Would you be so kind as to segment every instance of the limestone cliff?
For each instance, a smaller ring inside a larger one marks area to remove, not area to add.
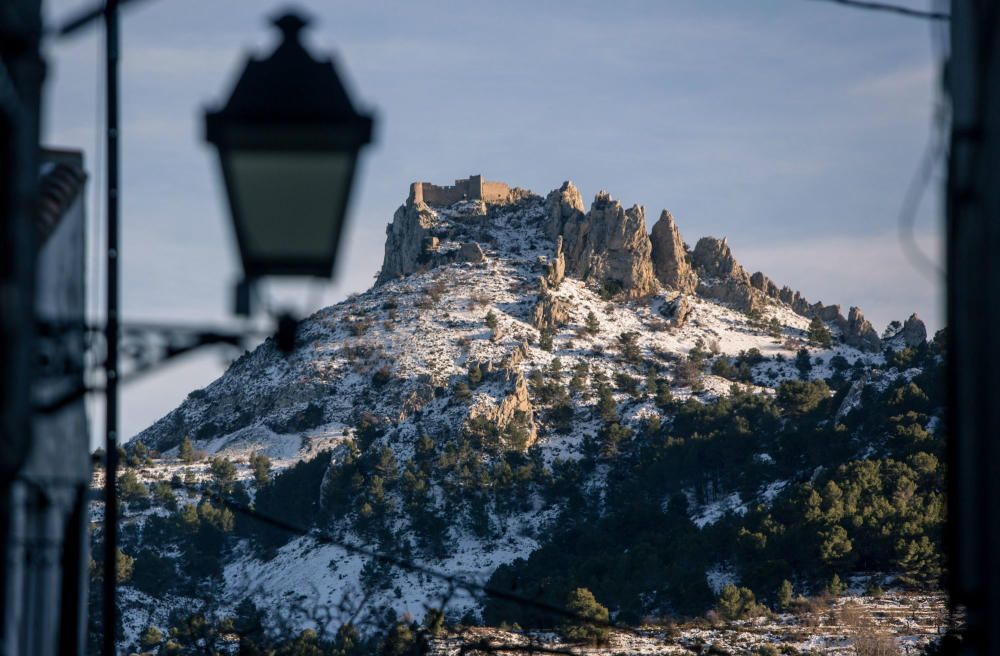
[[[692,265],[698,277],[697,292],[702,296],[724,302],[744,312],[759,309],[762,304],[762,294],[751,285],[751,277],[735,259],[725,239],[718,239],[714,237],[703,237],[698,241],[692,254]]]
[[[748,313],[762,311],[770,304],[781,302],[803,317],[818,317],[836,329],[844,343],[866,351],[880,351],[882,342],[859,308],[851,308],[846,318],[838,305],[813,304],[788,286],[780,287],[760,271],[751,274],[737,261],[725,239],[702,237],[689,254],[673,216],[665,209],[647,235],[644,209],[637,204],[627,210],[606,191],[598,193],[587,212],[579,190],[568,180],[545,197],[540,232],[553,241],[554,253],[537,257],[541,266],[540,291],[531,315],[531,323],[538,329],[552,330],[565,320],[566,309],[550,290],[556,290],[567,275],[579,279],[604,292],[634,298],[650,295],[659,285],[683,295],[695,293]],[[411,193],[406,203],[397,210],[387,231],[385,257],[378,284],[423,270],[456,262],[475,263],[486,259],[478,239],[490,240],[488,226],[493,210],[481,198],[469,199],[467,193],[450,206],[428,206],[421,198],[444,197],[459,187],[440,188],[422,182],[422,194]],[[927,338],[923,322],[913,315],[901,331],[906,344],[919,344]],[[525,190],[513,188],[493,204],[514,205],[538,197]],[[688,306],[675,299],[679,312],[671,320],[683,325]],[[468,179],[475,183],[481,176]]]
[[[457,262],[475,263],[484,261],[485,255],[480,245],[476,240],[476,225],[485,219],[487,212],[485,203],[481,200],[463,201],[453,207],[450,217],[459,221],[446,221],[429,206],[419,199],[415,199],[411,196],[395,213],[392,221],[387,227],[384,259],[376,284],[380,285],[390,280],[415,273],[422,268],[428,269]]]
[[[918,346],[926,341],[927,335],[926,327],[923,321],[914,313],[904,323],[900,334],[903,338],[905,344],[910,347]]]
[[[664,209],[659,219],[653,227],[650,238],[652,249],[651,253],[656,278],[667,288],[684,293],[692,293],[697,287],[697,277],[688,261],[685,247],[678,228],[670,212]]]
[[[645,231],[645,215],[642,206],[635,205],[627,210],[606,192],[602,191],[597,194],[590,210],[576,226],[579,230],[571,237],[564,233],[568,243],[567,256],[567,269],[577,277],[599,288],[613,293],[622,292],[628,297],[639,297],[647,295],[656,289],[651,256],[651,242]]]
[[[435,217],[430,208],[422,202],[408,200],[404,205],[400,206],[394,214],[392,222],[387,226],[384,260],[376,284],[381,284],[389,280],[414,273],[417,269],[419,259],[424,250],[429,244],[430,230],[435,224]]]
[[[844,340],[846,344],[862,350],[873,351],[881,350],[881,343],[877,333],[870,322],[864,316],[859,307],[851,307],[846,322],[846,327],[844,331]]]
[[[539,278],[540,290],[532,314],[532,326],[541,331],[552,331],[568,322],[569,318],[569,310],[565,301],[556,297],[548,288],[545,278]]]
[[[545,232],[552,240],[563,235],[566,246],[578,243],[578,226],[584,219],[584,205],[580,193],[571,181],[567,181],[558,189],[554,190],[547,195],[545,203],[546,215]]]

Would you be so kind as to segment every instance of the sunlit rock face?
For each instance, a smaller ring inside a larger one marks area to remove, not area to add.
[[[656,278],[667,288],[683,293],[693,293],[697,285],[697,277],[691,267],[679,229],[670,212],[664,209],[651,232],[652,259]]]

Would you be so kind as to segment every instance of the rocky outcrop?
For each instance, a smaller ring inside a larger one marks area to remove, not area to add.
[[[390,280],[414,273],[417,269],[422,256],[429,251],[437,248],[437,239],[429,233],[436,223],[434,212],[423,202],[408,200],[405,204],[398,208],[393,217],[393,221],[387,227],[384,260],[376,284],[382,284]]]
[[[574,226],[577,230],[571,241],[569,225],[563,227],[567,246],[566,261],[567,270],[579,278],[610,293],[622,292],[627,296],[633,298],[647,295],[655,290],[655,281],[652,265],[650,240],[645,231],[645,216],[643,208],[637,205],[627,210],[607,193],[603,191],[597,194],[590,210],[580,222]]]
[[[699,240],[692,254],[692,263],[698,278],[697,292],[702,296],[724,302],[745,312],[761,308],[770,300],[786,304],[797,314],[809,318],[817,317],[839,329],[843,343],[867,352],[881,350],[881,342],[871,323],[865,319],[860,309],[855,307],[850,308],[849,316],[845,318],[839,305],[825,305],[821,302],[810,303],[799,293],[786,286],[780,288],[760,271],[750,275],[734,258],[725,240],[707,237]]]
[[[687,253],[677,225],[669,211],[663,210],[659,219],[653,227],[650,235],[651,251],[655,277],[667,288],[684,293],[693,293],[697,285],[697,277],[687,259]]]
[[[465,242],[457,250],[449,252],[449,257],[453,257],[453,261],[468,263],[479,263],[485,261],[485,254],[480,245],[476,242]]]
[[[763,304],[763,294],[752,286],[751,277],[741,265],[735,260],[725,239],[719,239],[712,237],[704,237],[699,240],[692,254],[692,265],[698,277],[697,292],[702,296],[724,302],[741,311],[749,312]]]
[[[584,205],[581,195],[571,181],[567,181],[558,189],[554,190],[547,195],[545,203],[546,212],[545,231],[550,238],[555,239],[561,235],[566,237],[567,243],[575,243],[577,235],[577,228],[584,216]]]
[[[548,288],[544,278],[539,278],[541,288],[532,315],[532,326],[541,331],[553,331],[560,326],[564,325],[569,319],[568,305],[565,301],[556,297]]]
[[[376,282],[377,285],[426,269],[456,263],[477,263],[485,261],[485,254],[479,243],[472,241],[442,243],[441,235],[451,239],[453,231],[442,227],[434,211],[421,201],[411,198],[394,213],[393,222],[388,226],[383,265]],[[463,209],[467,211],[460,218],[464,220],[481,220],[485,215],[485,205],[480,201],[464,201]]]
[[[555,254],[551,261],[547,263],[547,269],[545,279],[548,286],[554,289],[558,288],[565,276],[566,268],[565,256],[563,252],[563,238],[561,235],[556,237],[556,245]]]
[[[512,388],[502,399],[499,404],[488,398],[481,399],[470,409],[466,419],[465,430],[471,433],[481,432],[482,427],[488,427],[491,431],[495,430],[501,440],[508,441],[515,432],[523,431],[523,444],[513,445],[519,448],[529,448],[537,439],[537,426],[526,380],[521,372],[517,371],[513,378]],[[512,445],[502,444],[508,448]]]
[[[710,281],[732,279],[750,287],[750,277],[745,270],[735,259],[725,238],[703,237],[697,243],[692,255],[692,263],[699,277]]]
[[[865,318],[859,307],[851,307],[843,331],[843,341],[848,345],[865,351],[877,351],[881,349],[881,343],[878,335],[871,323]]]
[[[916,347],[925,342],[927,338],[927,331],[924,322],[914,313],[905,321],[899,334],[903,339],[904,343],[909,347]]]
[[[781,292],[778,288],[777,285],[761,272],[758,271],[751,275],[750,280],[751,286],[761,292],[769,298],[778,299]],[[788,291],[791,292],[790,288]]]
[[[671,326],[678,328],[683,326],[691,311],[691,306],[686,297],[682,294],[677,294],[674,298],[664,303],[660,310],[660,314],[669,321]]]
[[[501,360],[499,367],[504,370],[508,381],[517,375],[520,370],[519,368],[522,362],[527,358],[530,351],[530,345],[525,341],[516,346],[505,356]]]

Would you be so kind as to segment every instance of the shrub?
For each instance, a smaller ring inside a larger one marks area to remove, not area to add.
[[[542,329],[539,333],[539,347],[543,350],[550,352],[553,350],[553,332],[548,329]]]
[[[391,372],[388,365],[384,365],[375,371],[372,377],[373,386],[377,388],[386,385],[391,379]]]
[[[726,584],[723,589],[717,601],[716,610],[721,617],[730,622],[760,613],[760,608],[756,601],[755,595],[749,588],[736,586],[732,584]]]
[[[474,361],[468,368],[468,379],[469,385],[474,386],[478,385],[483,380],[483,375],[478,361]]]
[[[158,646],[163,640],[163,634],[156,626],[150,625],[141,634],[139,639],[141,647],[150,648]]]

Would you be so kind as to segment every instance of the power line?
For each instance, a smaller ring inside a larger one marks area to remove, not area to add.
[[[950,14],[943,12],[920,10],[887,3],[865,0],[818,0],[853,8],[891,13],[912,18],[940,21],[946,21],[950,20]]]
[[[454,589],[461,589],[471,593],[481,593],[490,597],[583,623],[623,631],[639,637],[650,637],[647,633],[637,629],[611,621],[588,617],[572,611],[537,600],[436,570],[427,566],[382,552],[367,546],[351,544],[337,539],[325,532],[314,532],[280,519],[261,513],[250,506],[227,499],[216,493],[209,497],[233,511],[289,533],[313,538],[322,544],[335,546],[347,552],[373,559],[381,563],[390,565],[442,581]]]
[[[915,230],[918,209],[925,192],[931,181],[934,173],[947,153],[947,138],[943,127],[935,126],[924,153],[904,196],[898,219],[899,241],[905,255],[914,268],[934,283],[939,283],[944,277],[944,272],[940,265],[922,249],[916,239]]]

